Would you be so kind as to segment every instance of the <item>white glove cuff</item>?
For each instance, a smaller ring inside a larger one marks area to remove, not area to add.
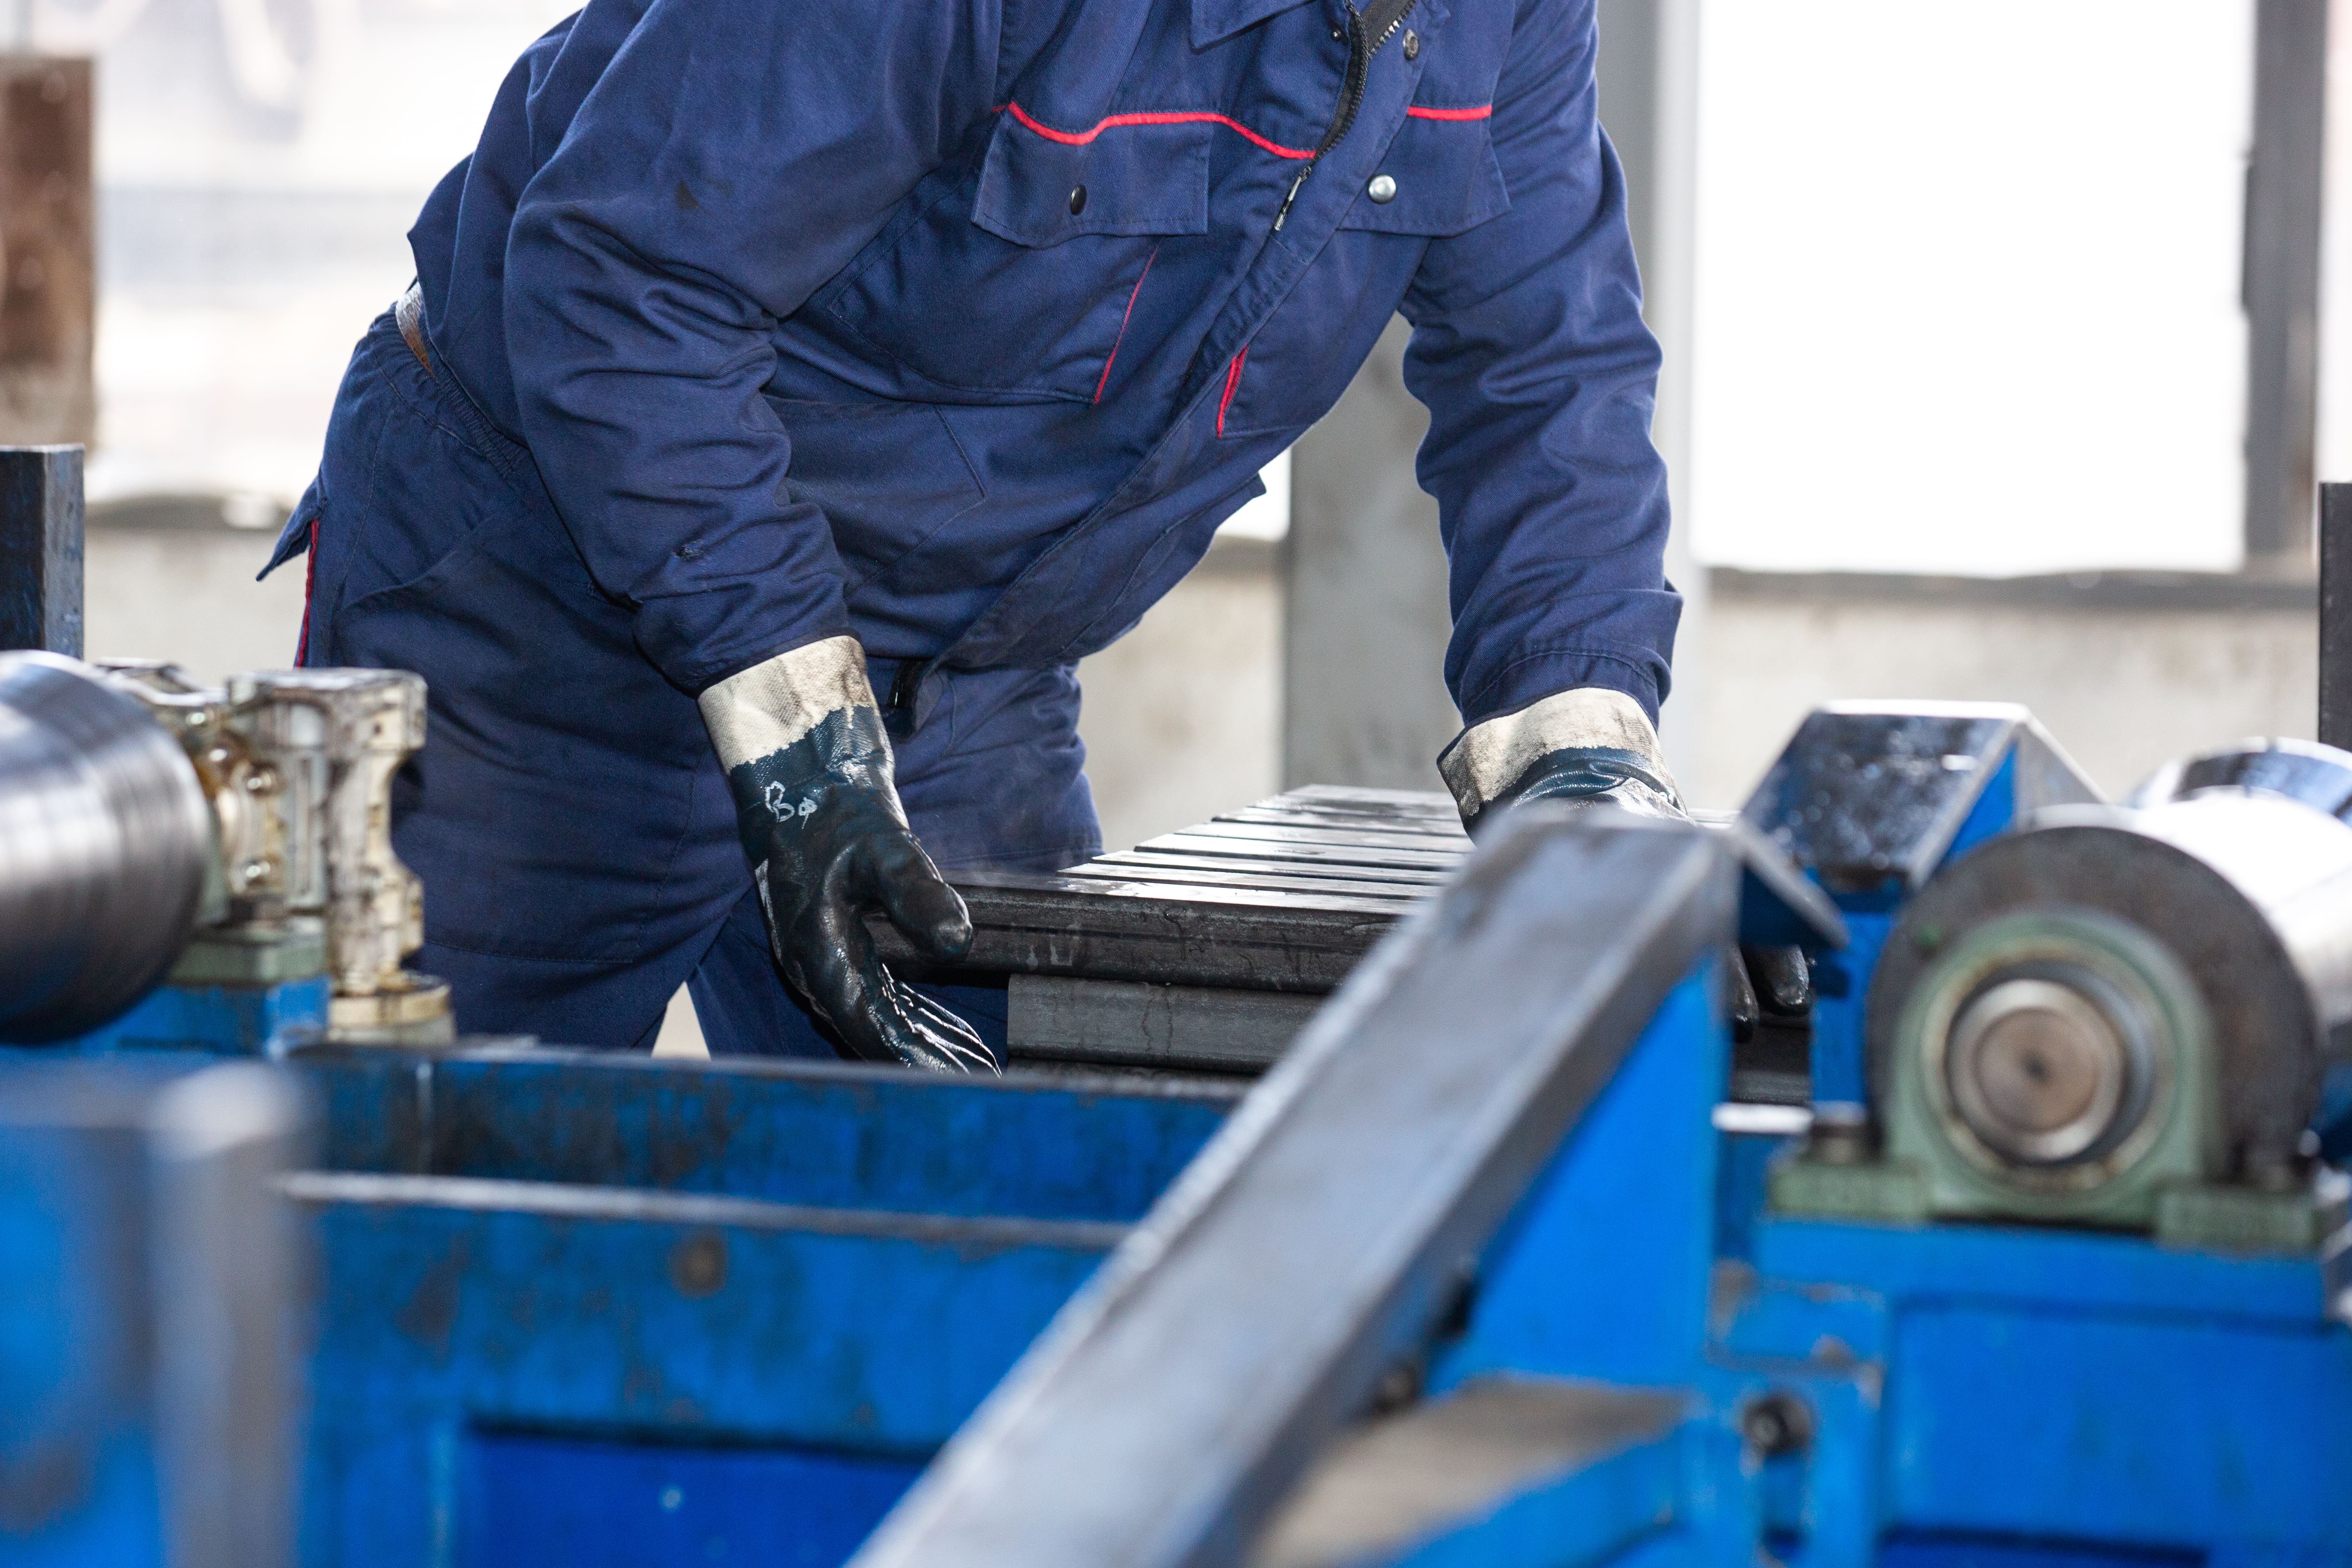
[[[728,678],[703,692],[698,702],[723,769],[728,771],[780,752],[808,735],[828,714],[855,708],[877,709],[861,646],[854,637],[843,636],[803,646]]]
[[[1672,788],[1655,731],[1641,706],[1630,696],[1610,689],[1588,688],[1556,693],[1516,712],[1484,721],[1465,731],[1440,757],[1437,767],[1466,822],[1511,788],[1535,762],[1551,752],[1572,748],[1602,748],[1635,754]]]

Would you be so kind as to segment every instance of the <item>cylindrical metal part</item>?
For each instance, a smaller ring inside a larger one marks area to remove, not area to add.
[[[46,653],[0,654],[0,1041],[38,1043],[69,1037],[109,1023],[163,981],[192,935],[213,851],[212,816],[196,773],[181,745],[141,704],[77,661]]]
[[[2129,804],[2137,807],[2153,807],[2219,790],[2249,792],[2295,800],[2341,820],[2352,821],[2352,753],[2330,745],[2291,739],[2252,739],[2166,764],[2136,792]]]
[[[2147,1044],[2116,1016],[2125,1010],[2100,1005],[2098,982],[2087,974],[2060,978],[2012,974],[1973,997],[1952,1025],[1946,1052],[1946,1084],[1959,1115],[1982,1143],[2018,1165],[2056,1165],[2081,1158],[2126,1125],[2133,1088],[2147,1081]]]
[[[2297,793],[2207,784],[2141,808],[2066,807],[2039,814],[2028,828],[1988,844],[1946,871],[1905,911],[1874,978],[1870,1021],[1874,1080],[1885,1087],[1909,1074],[1956,1152],[2018,1192],[2079,1194],[2125,1178],[2163,1136],[2209,1178],[2291,1183],[2333,1037],[2352,1022],[2352,828]],[[2287,767],[2311,786],[2303,760],[2274,758],[2261,768]]]

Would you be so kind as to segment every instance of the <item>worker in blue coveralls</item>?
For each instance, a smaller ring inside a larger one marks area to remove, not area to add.
[[[1202,556],[1221,521],[1261,491],[1257,471],[1335,403],[1396,312],[1413,327],[1405,379],[1433,415],[1417,472],[1440,504],[1455,628],[1444,671],[1467,726],[1439,766],[1469,822],[1514,799],[1555,795],[1679,811],[1654,736],[1680,602],[1663,576],[1667,482],[1649,436],[1658,352],[1643,323],[1620,168],[1596,119],[1594,0],[594,0],[530,47],[499,91],[477,151],[435,191],[410,236],[419,282],[362,341],[334,408],[322,466],[271,563],[310,552],[305,662],[412,668],[430,682],[430,743],[395,787],[396,847],[428,889],[423,969],[449,980],[460,1027],[642,1049],[684,982],[714,1052],[814,1052],[983,1071],[1002,1062],[1003,996],[890,973],[863,923],[878,912],[939,964],[965,951],[970,919],[942,871],[1062,868],[1097,852],[1073,667],[1122,635]]]

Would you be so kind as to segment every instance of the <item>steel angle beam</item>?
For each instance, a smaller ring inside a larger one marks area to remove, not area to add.
[[[1325,1439],[1363,1405],[1387,1367],[1424,1341],[1495,1230],[1591,1104],[1670,990],[1734,932],[1739,869],[1719,837],[1701,828],[1602,812],[1520,811],[1440,898],[1412,915],[1351,978],[1284,1061],[970,1423],[856,1560],[859,1568],[1164,1568],[1238,1562]]]
[[[1682,1398],[1582,1382],[1493,1376],[1351,1429],[1325,1450],[1252,1553],[1249,1568],[1345,1568],[1421,1561],[1416,1552],[1451,1547],[1444,1561],[1500,1564],[1606,1562],[1676,1514],[1682,1459],[1675,1438],[1685,1411]]]

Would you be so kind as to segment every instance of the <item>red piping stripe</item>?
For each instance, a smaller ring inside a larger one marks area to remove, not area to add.
[[[1231,363],[1218,410],[1215,426],[1216,434],[1221,437],[1223,434],[1226,413],[1235,395],[1250,346],[1245,343]]]
[[[315,514],[310,526],[306,564],[303,615],[294,660],[295,667],[301,668],[305,664],[310,626],[313,591],[315,586],[315,572],[318,555],[318,536],[319,518]]]
[[[1205,111],[1157,111],[1111,115],[1087,131],[1076,132],[1056,130],[1037,121],[1013,101],[1002,107],[1021,124],[1046,139],[1066,145],[1087,145],[1106,129],[1131,126],[1171,125],[1192,123],[1213,123],[1233,130],[1265,151],[1286,159],[1303,160],[1313,157],[1312,151],[1286,147],[1273,142],[1229,116]]]
[[[1494,110],[1493,104],[1462,109],[1444,109],[1417,106],[1410,106],[1407,110],[1408,117],[1434,121],[1473,121],[1491,118]]]
[[[1093,401],[1097,405],[1102,398],[1112,366],[1129,324],[1136,300],[1156,258],[1159,246],[1155,245],[1130,294],[1118,332],[1105,364]]]

